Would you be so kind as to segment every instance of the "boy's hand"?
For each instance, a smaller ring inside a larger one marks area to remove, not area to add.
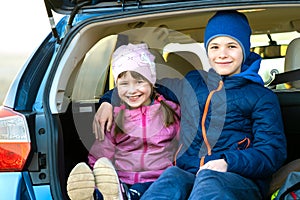
[[[203,170],[204,169],[208,169],[221,172],[226,172],[227,170],[228,165],[226,161],[223,159],[219,159],[215,160],[212,160],[208,162],[202,166],[200,168],[197,173],[198,176],[199,171]]]

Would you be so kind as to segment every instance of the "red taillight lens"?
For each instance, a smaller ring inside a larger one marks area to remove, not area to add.
[[[30,151],[30,139],[29,132],[27,124],[26,119],[23,115],[10,109],[1,106],[0,109],[0,171],[21,171],[23,168]]]

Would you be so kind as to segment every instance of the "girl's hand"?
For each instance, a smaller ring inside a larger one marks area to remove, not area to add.
[[[105,133],[105,129],[106,127],[106,131],[110,131],[112,126],[113,116],[113,108],[111,104],[106,102],[103,102],[100,106],[96,113],[94,117],[93,124],[93,133],[95,134],[95,138],[99,140],[100,141],[104,140]]]
[[[228,165],[226,161],[223,159],[218,159],[216,160],[212,160],[208,162],[202,166],[201,166],[196,175],[198,175],[199,171],[203,170],[204,169],[208,169],[221,172],[226,172],[227,170]]]

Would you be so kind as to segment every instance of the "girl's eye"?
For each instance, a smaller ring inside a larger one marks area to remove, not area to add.
[[[140,84],[144,83],[144,81],[142,80],[137,80],[137,83]]]
[[[128,85],[128,83],[126,82],[120,82],[119,85],[124,86]]]

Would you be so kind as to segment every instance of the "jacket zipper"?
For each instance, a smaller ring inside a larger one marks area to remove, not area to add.
[[[147,136],[147,132],[146,128],[147,126],[146,119],[147,107],[142,107],[140,108],[142,115],[142,131],[143,147],[143,152],[141,156],[141,168],[144,169],[144,165],[145,163],[144,158],[145,160],[145,155],[148,149]],[[135,182],[138,182],[139,180],[138,173],[136,173],[135,176]]]

